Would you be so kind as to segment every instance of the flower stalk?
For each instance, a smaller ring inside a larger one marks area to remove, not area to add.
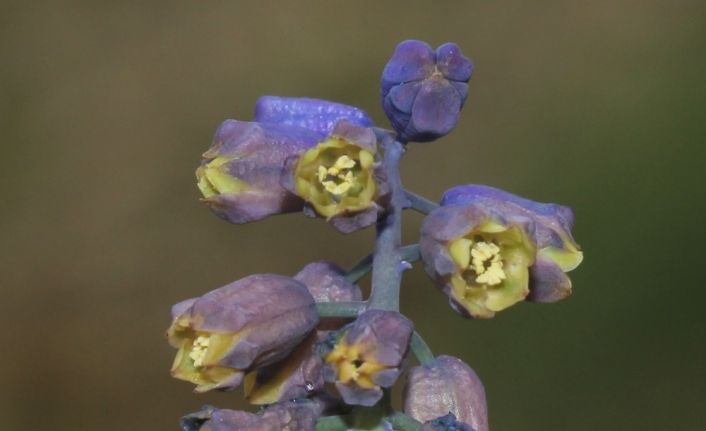
[[[439,205],[428,199],[411,191],[407,190],[405,192],[407,198],[411,204],[411,209],[412,209],[422,214],[427,215],[439,207]]]
[[[400,251],[401,243],[401,217],[403,209],[410,206],[402,186],[399,171],[399,163],[405,151],[403,144],[384,135],[383,140],[384,156],[384,171],[388,179],[391,192],[390,204],[386,213],[377,225],[377,237],[373,262],[372,289],[369,308],[395,311],[399,311],[399,296],[402,272],[402,256]]]

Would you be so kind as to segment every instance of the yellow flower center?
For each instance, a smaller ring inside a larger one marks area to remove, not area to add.
[[[247,183],[237,178],[230,175],[227,170],[228,163],[238,158],[233,156],[228,157],[224,156],[219,156],[214,158],[204,165],[199,167],[196,171],[197,185],[203,196],[207,199],[222,194],[233,194],[242,192],[247,190],[251,187]]]
[[[338,372],[338,380],[344,383],[349,383],[354,382],[358,386],[365,389],[369,389],[377,386],[373,381],[373,375],[386,367],[378,363],[371,361],[366,361],[358,345],[348,345],[343,341],[338,343],[332,351],[325,358],[326,362],[333,364],[336,368]]]
[[[318,179],[327,191],[335,196],[341,196],[351,189],[354,183],[354,175],[352,170],[356,165],[356,161],[345,155],[344,155],[337,158],[333,165],[328,168],[322,165],[318,166]]]
[[[469,268],[475,272],[476,276],[476,282],[492,286],[499,284],[507,277],[503,269],[503,262],[500,253],[500,249],[495,243],[480,241],[473,244],[470,251],[472,260]]]
[[[210,339],[208,336],[204,336],[200,335],[193,341],[192,348],[191,352],[189,354],[189,358],[191,358],[195,367],[202,367],[204,358],[210,343]]]

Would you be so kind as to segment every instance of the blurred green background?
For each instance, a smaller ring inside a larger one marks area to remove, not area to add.
[[[469,182],[487,183],[541,201],[569,204],[576,213],[575,234],[587,259],[572,275],[575,295],[556,305],[519,304],[490,321],[467,321],[455,315],[417,267],[404,278],[403,307],[436,352],[457,355],[470,363],[485,381],[493,430],[703,430],[706,425],[706,327],[703,264],[706,235],[706,150],[706,1],[622,1],[310,2],[0,2],[0,230],[3,337],[0,359],[0,415],[4,430],[175,430],[178,417],[209,402],[221,407],[242,407],[239,393],[194,396],[191,385],[168,377],[174,351],[164,340],[170,305],[254,272],[292,274],[311,260],[327,258],[348,266],[370,250],[373,231],[342,237],[322,222],[297,215],[277,217],[242,227],[222,222],[199,203],[193,172],[218,123],[225,118],[250,119],[257,96],[267,94],[327,98],[363,107],[381,124],[387,124],[378,101],[378,76],[397,42],[411,37],[437,44],[455,40],[476,65],[459,129],[437,144],[412,146],[404,161],[403,180],[407,187],[436,200],[449,186]],[[406,216],[405,241],[414,243],[421,216]]]

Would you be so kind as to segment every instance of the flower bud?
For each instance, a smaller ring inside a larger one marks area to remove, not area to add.
[[[539,302],[551,302],[570,295],[571,283],[564,273],[576,267],[583,257],[570,233],[573,217],[569,209],[558,205],[537,203],[488,186],[467,185],[453,188],[445,193],[439,209],[432,211],[423,223],[420,244],[420,250],[427,272],[450,298],[452,307],[465,316],[484,318],[493,317],[495,313],[527,298]]]
[[[321,341],[326,337],[317,332],[311,334],[289,355],[284,360],[253,371],[246,375],[244,381],[245,396],[248,402],[258,405],[271,404],[296,398],[305,398],[323,389],[324,383],[322,372],[323,362],[313,349],[316,342]]]
[[[345,277],[346,271],[333,262],[325,261],[319,261],[308,264],[294,276],[294,279],[303,283],[307,288],[317,303],[330,302],[343,302],[360,301],[362,298],[362,292],[358,286],[348,281]]]
[[[294,402],[280,403],[269,406],[256,414],[240,411],[221,409],[216,409],[210,406],[205,406],[199,411],[183,417],[180,421],[182,431],[272,431],[276,430],[301,431],[314,431],[318,414],[315,405],[306,401],[302,402]]]
[[[398,140],[407,141],[428,142],[448,134],[455,127],[468,94],[468,82],[471,76],[473,67],[469,59],[464,56],[457,44],[447,43],[438,47],[435,52],[425,41],[408,40],[399,44],[384,69],[381,81],[381,92],[383,108],[393,127],[398,132]]]
[[[407,352],[413,329],[412,323],[398,312],[378,310],[368,310],[361,314],[355,322],[335,333],[330,335],[327,341],[319,346],[325,361],[324,376],[327,381],[334,383],[346,404],[369,406],[376,404],[383,395],[382,388],[390,388],[399,376],[402,362]]]
[[[341,119],[363,127],[370,127],[374,124],[367,114],[359,108],[324,100],[304,98],[294,98],[270,96],[263,96],[256,102],[255,121],[263,123],[274,123],[304,128],[318,133],[324,136],[330,135],[335,126]]]
[[[362,300],[362,292],[358,286],[348,281],[345,277],[346,272],[340,267],[333,262],[323,261],[310,263],[306,266],[298,273],[293,277],[297,280],[305,284],[317,303],[336,302],[349,302]],[[320,331],[338,329],[345,323],[345,319],[332,317],[322,318],[317,328]]]
[[[318,316],[313,298],[304,285],[293,279],[277,275],[265,274],[249,276],[210,292],[198,298],[185,301],[175,305],[172,311],[173,321],[167,333],[170,344],[178,350],[172,368],[172,376],[197,384],[195,392],[203,392],[213,389],[233,389],[240,384],[246,372],[277,362],[291,353],[315,327],[318,322]]]
[[[464,430],[464,427],[450,428],[456,421],[466,424],[476,431],[488,431],[487,407],[484,388],[481,381],[473,370],[459,359],[449,356],[439,356],[430,363],[412,368],[409,373],[404,391],[404,412],[421,423],[437,420],[436,427],[426,427],[430,430]],[[443,417],[450,413],[456,418]]]
[[[364,128],[344,120],[337,123],[330,135],[298,157],[288,157],[281,183],[284,187],[307,202],[305,209],[311,215],[318,215],[326,218],[332,226],[342,233],[349,233],[373,224],[377,221],[378,216],[389,197],[389,191],[378,153],[375,133],[369,128]]]
[[[244,384],[246,399],[253,404],[270,404],[295,398],[307,397],[322,390],[324,385],[322,372],[323,360],[313,349],[315,343],[323,341],[326,337],[329,330],[338,329],[346,322],[342,318],[323,318],[318,324],[316,333],[312,334],[289,355],[284,360],[251,372],[245,376]],[[344,276],[345,271],[332,262],[321,261],[308,264],[293,278],[305,285],[316,302],[338,302],[361,301],[362,295],[359,287],[347,281]]]
[[[280,181],[286,158],[300,154],[317,143],[323,135],[300,127],[225,120],[217,130],[210,148],[203,155],[204,159],[196,172],[197,184],[203,196],[202,200],[218,215],[229,222],[238,224],[259,220],[271,215],[301,210],[303,206],[302,200],[282,187]]]

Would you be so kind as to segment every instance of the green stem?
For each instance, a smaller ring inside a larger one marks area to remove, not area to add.
[[[356,283],[357,282],[371,271],[372,267],[373,259],[373,254],[369,254],[362,259],[351,268],[345,276],[346,280],[352,283]]]
[[[400,412],[395,412],[386,419],[388,420],[395,430],[404,431],[417,431],[421,430],[422,424],[414,419]]]
[[[315,431],[345,431],[349,429],[350,418],[343,416],[327,416],[325,417],[320,417],[317,421]]]
[[[435,209],[439,207],[439,205],[432,201],[422,196],[408,190],[405,190],[406,197],[410,201],[412,209],[423,214],[428,214]]]
[[[427,344],[419,334],[416,330],[413,334],[410,345],[411,350],[419,362],[420,364],[424,365],[434,360],[435,358],[431,350]]]
[[[317,303],[316,306],[318,312],[321,317],[345,317],[354,318],[358,316],[360,312],[366,308],[366,302],[360,301],[356,301],[354,302],[333,302]]]

